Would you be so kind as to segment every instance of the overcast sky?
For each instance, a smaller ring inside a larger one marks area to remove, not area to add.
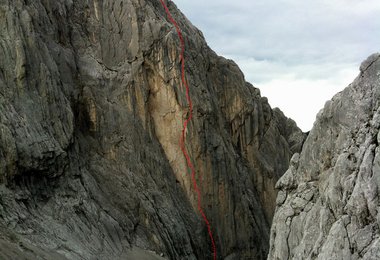
[[[260,89],[263,96],[267,96],[272,107],[278,107],[289,117],[295,120],[302,130],[307,131],[311,129],[317,113],[331,97],[352,82],[359,72],[358,68],[361,62],[371,54],[380,51],[380,0],[231,0],[173,0],[176,4],[192,23],[202,31],[208,43],[218,54],[234,60],[242,70],[247,80]]]

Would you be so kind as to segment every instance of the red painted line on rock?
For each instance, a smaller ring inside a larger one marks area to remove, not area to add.
[[[185,86],[186,90],[186,98],[188,103],[189,109],[189,116],[185,120],[183,124],[182,133],[180,139],[180,147],[186,159],[187,165],[191,172],[191,177],[194,189],[197,194],[198,209],[207,227],[209,236],[211,241],[213,254],[213,259],[216,260],[217,256],[216,247],[211,228],[211,226],[202,208],[201,203],[201,193],[196,181],[196,173],[195,168],[187,152],[185,147],[186,135],[186,131],[188,124],[191,120],[193,116],[193,106],[189,91],[189,87],[185,78],[185,56],[184,58],[185,50],[185,44],[183,36],[179,26],[172,16],[167,6],[163,0],[160,1],[170,21],[174,26],[177,32],[180,42],[181,49],[180,53],[181,69],[181,77],[183,86]]]

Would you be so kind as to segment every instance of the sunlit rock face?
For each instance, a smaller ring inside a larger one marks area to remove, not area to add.
[[[197,210],[197,200],[179,143],[182,125],[188,111],[184,90],[180,80],[179,40],[159,1],[129,0],[24,0],[0,1],[0,259],[7,259],[161,259],[211,259],[211,246],[205,225]],[[202,33],[192,25],[169,0],[167,5],[183,31],[186,47],[186,76],[194,106],[194,117],[187,130],[186,147],[197,170],[197,180],[202,196],[202,206],[211,224],[218,250],[218,259],[265,259],[269,251],[269,230],[275,207],[276,196],[275,183],[288,167],[291,156],[301,149],[305,136],[291,119],[286,118],[278,109],[272,110],[266,99],[260,96],[260,91],[244,81],[243,75],[234,62],[218,56],[208,47]]]
[[[277,206],[271,230],[269,259],[380,259],[380,203],[379,199],[380,175],[380,65],[380,54],[374,54],[361,64],[359,76],[346,89],[339,93],[330,101],[326,102],[325,107],[321,110],[300,154],[295,154],[292,158],[289,169],[276,185],[279,190],[277,198]]]

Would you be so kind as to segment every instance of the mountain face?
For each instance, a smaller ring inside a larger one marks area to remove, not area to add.
[[[276,211],[271,229],[270,252],[268,259],[366,259],[371,260],[380,258],[380,145],[380,54],[373,54],[360,66],[360,74],[353,83],[325,104],[324,108],[318,115],[314,126],[306,140],[301,153],[293,155],[288,171],[283,175],[276,185],[279,190]]]
[[[197,209],[197,198],[179,144],[183,122],[188,112],[184,89],[181,84],[180,43],[174,27],[169,21],[160,0],[0,0],[0,259],[212,259],[211,246],[206,227]],[[186,74],[194,107],[193,118],[187,129],[186,146],[196,169],[197,182],[201,192],[201,205],[210,222],[216,243],[219,259],[266,259],[269,249],[269,231],[276,203],[275,183],[288,167],[291,156],[301,150],[305,136],[291,119],[286,118],[277,108],[273,110],[258,90],[244,80],[244,76],[235,63],[218,56],[208,47],[203,36],[171,2],[167,1],[168,8],[181,29],[185,40]],[[319,138],[335,138],[334,134],[346,131],[343,124],[335,123],[341,129],[336,131],[331,118],[326,117],[319,127],[329,126],[330,135],[311,134],[305,151]],[[363,157],[358,157],[363,150],[352,150],[358,162],[374,159],[375,143],[369,141]],[[344,223],[343,216],[338,228],[347,223],[369,229],[373,219],[360,218]],[[322,162],[328,170],[335,157],[331,146],[318,149],[318,154],[331,152]],[[317,178],[317,164],[304,175]],[[368,187],[369,194],[356,193],[362,200],[375,195]],[[329,114],[333,116],[333,108],[347,105],[333,101]],[[279,207],[273,232],[281,225]],[[301,153],[300,162],[317,156]],[[356,143],[370,133],[358,132]],[[369,239],[363,246],[368,250],[375,242]],[[367,119],[363,106],[362,114],[352,116],[362,116],[361,124]],[[364,165],[362,176],[370,176]],[[276,255],[279,249],[272,247],[271,254]],[[373,128],[369,125],[359,129],[366,131]],[[359,210],[354,204],[349,210]],[[364,97],[367,92],[356,92]],[[336,191],[328,185],[327,190]]]

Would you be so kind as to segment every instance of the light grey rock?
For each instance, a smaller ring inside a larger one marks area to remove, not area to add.
[[[269,259],[378,259],[380,252],[379,242],[380,232],[380,224],[379,219],[380,203],[379,199],[380,175],[379,161],[380,157],[379,143],[380,115],[380,54],[374,54],[361,64],[359,75],[354,82],[328,102],[320,112],[314,125],[304,144],[300,155],[294,155],[288,171],[281,177],[276,186],[279,190],[278,201],[271,231]],[[298,163],[292,163],[296,158]]]

